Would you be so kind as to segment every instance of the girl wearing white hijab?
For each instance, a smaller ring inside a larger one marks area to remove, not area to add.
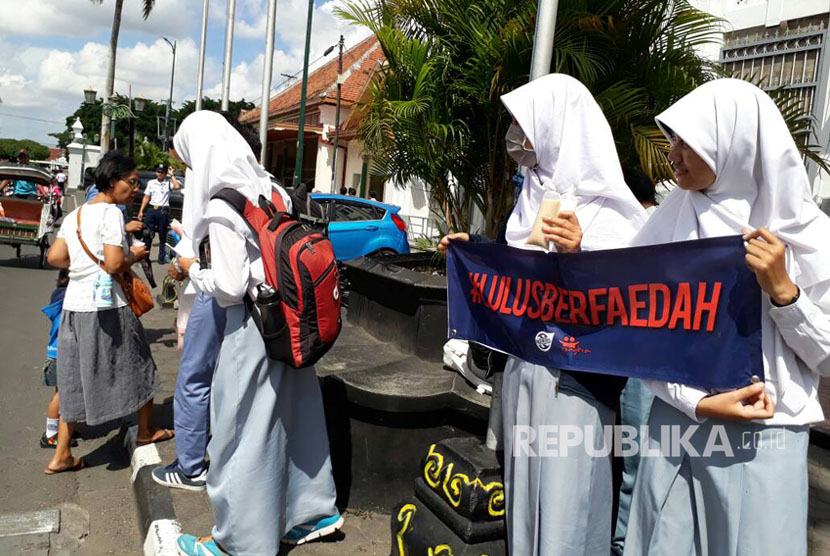
[[[537,457],[513,449],[513,427],[529,427],[536,432],[549,425],[593,426],[596,436],[585,441],[603,448],[602,427],[613,424],[625,378],[547,368],[510,356],[504,374],[503,405],[508,542],[510,554],[526,556],[547,555],[592,555],[609,552],[613,495],[610,457],[590,457],[582,448],[571,450],[566,457],[540,455],[546,442],[541,432],[529,445]],[[547,185],[552,184],[560,193],[571,192],[578,198],[575,213],[561,213],[559,218],[546,220],[545,237],[561,252],[625,247],[646,220],[646,214],[625,183],[609,125],[589,91],[573,77],[553,73],[533,81],[503,96],[502,101],[515,120],[507,134],[508,151],[522,165],[529,166],[518,201],[506,225],[507,244],[520,249],[536,249],[526,244]]]
[[[175,150],[190,170],[183,209],[183,225],[191,234],[194,253],[205,238],[210,238],[211,264],[190,258],[179,258],[179,265],[199,280],[226,311],[226,325],[211,389],[211,440],[207,448],[211,460],[206,483],[216,522],[211,537],[181,536],[178,541],[179,552],[186,555],[217,554],[252,555],[277,554],[282,539],[297,544],[335,531],[344,523],[335,506],[335,493],[320,388],[314,368],[292,369],[267,357],[263,341],[244,302],[244,296],[256,292],[256,286],[264,282],[264,269],[257,241],[243,219],[225,201],[211,198],[222,189],[233,188],[255,203],[261,195],[271,199],[272,184],[242,136],[219,114],[202,111],[186,117],[174,139]],[[288,208],[291,203],[284,191],[280,191]]]
[[[720,556],[747,554],[806,555],[808,425],[824,419],[817,395],[819,375],[830,375],[830,256],[821,248],[830,235],[830,222],[811,199],[807,174],[793,139],[773,101],[754,85],[735,79],[719,79],[697,88],[657,117],[657,122],[674,146],[670,155],[678,184],[634,240],[641,245],[742,234],[746,243],[746,264],[756,275],[762,294],[762,346],[765,381],[732,392],[716,393],[685,385],[647,381],[656,396],[650,418],[649,451],[656,455],[642,458],[633,498],[624,555],[713,554]],[[681,444],[667,455],[660,454],[660,426],[674,425],[681,435],[697,425],[688,447]],[[712,434],[718,434],[720,449],[706,453],[705,447]]]

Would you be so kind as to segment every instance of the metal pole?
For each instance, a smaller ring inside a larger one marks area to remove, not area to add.
[[[196,110],[198,111],[202,109],[202,103],[204,79],[204,70],[206,51],[206,43],[208,22],[209,0],[203,0],[203,8],[199,62],[197,76],[197,89]]]
[[[275,43],[275,25],[277,6],[276,0],[268,0],[268,8],[266,30],[266,45],[263,75],[261,101],[260,128],[260,140],[261,144],[260,161],[261,166],[267,168],[267,144],[270,94],[272,82],[273,62]]]
[[[170,131],[169,124],[172,101],[175,72],[176,50],[177,41],[173,41],[172,45],[168,39],[164,38],[165,41],[172,47],[173,55],[173,59],[171,75],[170,91],[165,113],[165,121],[163,143],[163,152],[168,153],[168,146]]]
[[[308,9],[307,25],[305,47],[302,83],[298,127],[297,150],[293,186],[298,186],[302,178],[303,150],[304,136],[304,126],[306,103],[310,46],[314,0],[309,0]]]
[[[558,7],[558,0],[539,0],[537,11],[537,18],[530,72],[530,81],[550,73],[553,50],[556,18]],[[497,373],[494,377],[487,432],[485,442],[488,448],[494,451],[504,450],[502,443],[503,436],[502,403],[502,391],[503,373]]]
[[[129,107],[130,115],[128,116],[129,120],[129,126],[128,130],[129,136],[129,157],[134,159],[135,144],[135,140],[134,136],[135,132],[135,118],[133,112],[133,104],[131,90],[131,84],[129,87]]]
[[[531,65],[530,76],[531,81],[549,73],[550,73],[554,39],[556,17],[558,6],[558,0],[539,0],[537,14],[534,43]]]
[[[341,102],[343,62],[344,40],[343,35],[340,35],[339,44],[338,70],[337,83],[337,98],[336,111],[335,128],[334,149],[332,165],[331,194],[336,193],[336,181],[337,161],[339,145],[339,133],[341,106]]]
[[[223,70],[222,97],[221,98],[221,109],[225,111],[229,110],[229,100],[231,76],[232,64],[232,55],[234,31],[234,20],[235,16],[236,0],[228,0],[227,18],[225,42],[225,48]]]
[[[80,182],[78,188],[82,190],[85,190],[84,174],[85,170],[85,164],[87,141],[87,136],[82,136],[83,143],[82,154],[82,158],[80,170]]]

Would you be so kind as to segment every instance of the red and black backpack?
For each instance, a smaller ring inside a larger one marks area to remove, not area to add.
[[[333,345],[341,330],[341,303],[339,271],[331,243],[323,233],[300,221],[287,210],[282,196],[274,189],[270,201],[261,196],[257,206],[234,189],[223,189],[212,197],[226,201],[245,221],[259,240],[267,286],[276,291],[285,325],[280,334],[270,336],[263,333],[267,353],[270,358],[284,362],[295,368],[307,367],[318,361]],[[263,331],[261,323],[256,317],[256,305],[246,297],[246,301],[254,314],[259,328]]]

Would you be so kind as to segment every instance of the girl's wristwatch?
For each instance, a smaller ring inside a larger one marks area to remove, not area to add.
[[[178,262],[178,257],[177,257],[172,260],[172,263],[177,272],[181,274],[182,272],[183,274],[183,270],[180,266]]]

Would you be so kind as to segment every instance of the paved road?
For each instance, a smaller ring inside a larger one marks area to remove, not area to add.
[[[40,373],[45,356],[45,344],[48,333],[48,320],[38,310],[48,302],[57,274],[56,270],[41,270],[37,268],[36,248],[23,247],[23,258],[16,260],[13,248],[0,245],[0,324],[0,447],[0,523],[4,514],[62,507],[62,534],[52,536],[52,554],[136,554],[141,550],[130,483],[130,466],[122,445],[117,422],[104,426],[81,429],[82,438],[74,453],[85,457],[90,467],[80,472],[48,477],[43,472],[51,453],[39,447],[38,441],[45,427],[45,409],[52,391],[40,384]],[[1,546],[0,552],[9,553]],[[82,543],[77,537],[85,537]]]

